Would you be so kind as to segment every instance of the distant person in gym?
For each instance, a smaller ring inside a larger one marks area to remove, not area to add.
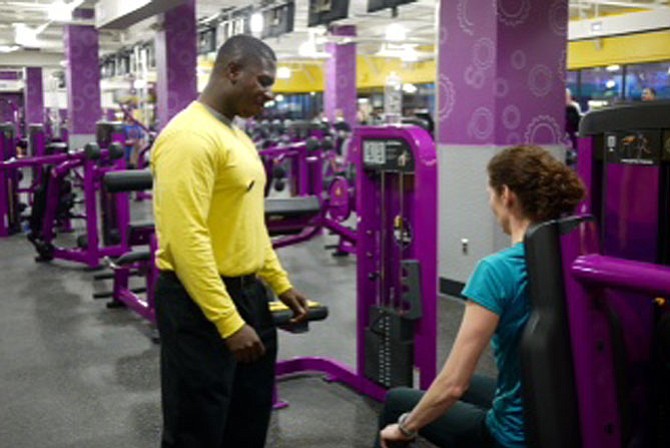
[[[419,434],[440,447],[451,448],[526,447],[521,391],[521,376],[519,346],[522,333],[530,314],[526,266],[523,239],[527,229],[531,226],[572,212],[585,195],[585,188],[575,173],[543,149],[533,146],[520,146],[503,150],[491,159],[488,165],[490,206],[502,230],[511,237],[511,247],[479,260],[462,293],[468,300],[457,337],[442,370],[426,392],[407,388],[394,389],[389,392],[380,419],[380,433],[376,446],[388,447],[405,446]],[[498,380],[474,374],[479,358],[490,341],[499,372]]]
[[[646,102],[647,101],[652,101],[656,100],[656,92],[653,88],[649,87],[647,87],[643,89],[641,96],[641,100]]]
[[[157,323],[161,339],[161,379],[163,418],[162,448],[258,448],[264,446],[271,412],[278,336],[269,309],[265,283],[294,312],[293,323],[303,322],[307,316],[307,300],[293,288],[272,247],[264,219],[265,170],[254,145],[245,132],[231,123],[235,117],[249,118],[261,114],[266,102],[273,98],[271,89],[275,79],[276,57],[270,46],[251,36],[239,35],[227,40],[220,48],[208,83],[200,97],[172,119],[157,138],[152,154],[155,222],[159,247],[156,259],[160,272],[156,292]]]

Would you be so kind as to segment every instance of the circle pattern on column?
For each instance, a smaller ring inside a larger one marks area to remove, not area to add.
[[[480,107],[475,110],[468,124],[467,131],[469,135],[479,140],[484,140],[492,134],[494,125],[493,113],[487,107]]]
[[[551,90],[553,81],[551,72],[547,66],[541,64],[537,64],[530,70],[528,77],[528,86],[533,95],[540,97],[546,96]]]
[[[96,85],[92,83],[88,83],[84,86],[83,91],[84,97],[89,101],[95,101],[95,100],[99,93],[99,91]]]
[[[172,112],[176,113],[176,110],[179,106],[180,99],[178,94],[172,93],[168,98],[167,104],[168,108],[168,113]]]
[[[187,67],[191,67],[195,64],[197,63],[195,58],[192,53],[186,50],[181,50],[178,54],[178,63],[182,66]]]
[[[516,129],[520,125],[521,117],[521,113],[519,108],[515,105],[508,105],[503,109],[502,116],[502,120],[503,124],[506,129],[511,130]]]
[[[89,68],[86,68],[82,73],[83,78],[89,80],[93,78],[95,73],[93,69]]]
[[[74,97],[72,103],[73,111],[79,111],[83,110],[85,104],[84,99],[78,96]]]
[[[531,8],[531,4],[530,0],[493,0],[493,7],[497,8],[499,21],[509,26],[514,27],[524,23],[528,18]]]
[[[477,89],[479,89],[483,87],[485,80],[485,76],[484,71],[477,69],[472,66],[468,66],[464,73],[464,78],[467,84]]]
[[[446,75],[440,75],[439,86],[440,97],[439,95],[438,114],[439,120],[441,121],[449,117],[452,112],[455,105],[455,90],[452,82]]]
[[[560,36],[566,33],[567,28],[568,24],[568,5],[567,1],[563,0],[557,0],[550,6],[549,13],[549,21],[551,29],[553,33]]]
[[[95,46],[98,42],[98,33],[95,29],[91,29],[83,33],[82,41],[87,47],[91,47]]]
[[[501,98],[505,97],[508,95],[509,91],[509,84],[507,80],[503,78],[498,78],[495,80],[494,87],[494,93],[496,97]]]
[[[517,70],[521,70],[525,68],[526,64],[526,60],[527,60],[525,52],[522,50],[515,50],[511,55],[511,66]]]
[[[83,50],[82,46],[78,45],[74,45],[69,48],[68,59],[70,61],[77,59],[80,59],[83,55]]]
[[[486,70],[492,66],[494,61],[495,51],[494,45],[492,40],[488,38],[479,38],[473,48],[473,62],[478,69],[482,70]]]
[[[467,17],[468,11],[468,6],[469,0],[459,0],[457,7],[457,19],[461,30],[467,34],[472,35],[474,34],[474,23]]]
[[[550,143],[555,144],[559,142],[562,136],[563,132],[554,118],[547,115],[539,115],[533,119],[527,128],[524,137],[526,143],[533,144],[545,144]]]
[[[337,87],[341,89],[346,87],[349,85],[349,81],[347,77],[342,75],[339,75],[337,79]]]
[[[520,135],[516,132],[512,132],[508,134],[506,141],[508,145],[517,145],[521,143],[521,139]]]

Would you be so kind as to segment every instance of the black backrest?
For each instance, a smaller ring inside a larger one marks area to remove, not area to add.
[[[525,249],[528,272],[531,307],[531,315],[522,337],[521,346],[522,381],[527,444],[531,448],[579,448],[581,444],[577,399],[574,381],[573,364],[566,306],[560,239],[561,230],[571,221],[550,221],[530,229],[525,236]]]

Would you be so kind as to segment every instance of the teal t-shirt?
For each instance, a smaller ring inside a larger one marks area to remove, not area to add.
[[[482,259],[470,277],[462,293],[467,298],[500,316],[500,321],[492,339],[492,346],[499,373],[496,390],[491,409],[487,415],[486,423],[491,433],[500,444],[509,448],[525,447],[524,424],[522,402],[520,357],[519,348],[522,334],[530,314],[526,263],[523,242]]]

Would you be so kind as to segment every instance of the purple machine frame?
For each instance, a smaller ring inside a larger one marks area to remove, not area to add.
[[[662,446],[652,443],[652,427],[656,423],[652,417],[649,392],[654,379],[648,345],[654,330],[643,317],[645,310],[655,307],[654,297],[670,295],[670,267],[630,260],[599,254],[598,225],[589,217],[573,217],[564,220],[545,223],[532,230],[526,240],[531,288],[535,296],[544,295],[565,302],[565,313],[550,310],[544,298],[533,297],[534,310],[524,336],[524,347],[531,347],[530,352],[524,355],[524,387],[532,392],[524,396],[528,442],[530,447],[613,448]],[[568,356],[552,367],[562,357],[563,341],[567,341]],[[621,297],[628,293],[634,300],[622,306]],[[638,345],[634,347],[627,343],[627,335],[637,339]],[[558,321],[564,319],[567,332],[562,332]],[[641,296],[647,297],[646,304],[636,299]]]
[[[103,173],[113,170],[121,170],[125,168],[125,161],[123,157],[112,161],[108,149],[112,143],[117,143],[123,148],[125,137],[120,124],[108,123],[97,123],[98,139],[101,152],[101,160],[93,160],[88,157],[75,157],[56,166],[50,172],[51,177],[47,190],[47,207],[43,221],[42,236],[44,244],[53,246],[49,257],[86,264],[90,268],[99,268],[102,258],[120,256],[128,250],[127,229],[129,218],[129,200],[126,192],[110,196],[101,189]],[[60,181],[73,170],[79,167],[83,169],[83,188],[85,209],[86,235],[86,247],[68,248],[54,246],[56,213],[60,194]],[[101,197],[100,210],[102,214],[111,213],[110,220],[119,232],[119,241],[115,243],[100,240],[98,216],[98,193]]]
[[[11,235],[20,231],[20,225],[18,187],[18,174],[16,170],[12,170],[0,169],[0,237],[5,237]],[[3,163],[16,157],[16,146],[15,129],[13,123],[0,123],[0,163]]]
[[[323,372],[329,380],[342,382],[358,392],[381,401],[385,395],[386,387],[370,378],[366,371],[370,362],[384,364],[381,353],[371,353],[366,344],[372,324],[371,309],[381,306],[393,308],[400,314],[413,315],[413,359],[407,359],[410,372],[416,367],[420,372],[420,387],[427,388],[434,378],[436,370],[437,240],[437,162],[434,142],[428,133],[417,127],[360,127],[355,130],[351,147],[357,161],[357,209],[359,213],[357,252],[357,365],[353,368],[332,359],[315,357],[298,358],[277,362],[277,377],[303,372]],[[405,300],[408,289],[420,298],[419,308],[409,308]],[[415,283],[411,285],[402,262],[415,262]]]
[[[560,230],[567,314],[572,347],[576,399],[581,431],[580,446],[584,448],[626,448],[636,446],[652,446],[653,428],[653,406],[654,326],[659,310],[654,297],[670,295],[670,269],[660,266],[670,264],[670,128],[667,121],[670,111],[670,101],[624,105],[588,114],[581,122],[577,169],[590,194],[579,211],[595,216],[595,224],[581,224],[571,231]]]

